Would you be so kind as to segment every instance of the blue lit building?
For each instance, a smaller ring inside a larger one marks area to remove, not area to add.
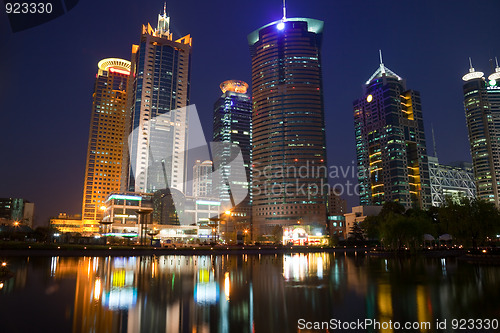
[[[223,95],[214,103],[213,132],[213,139],[214,143],[212,151],[215,172],[213,182],[214,189],[213,196],[221,200],[222,210],[231,210],[230,222],[232,231],[234,227],[240,225],[242,230],[249,228],[251,221],[251,212],[252,194],[251,190],[252,136],[252,104],[251,97],[247,94],[248,84],[242,81],[228,80],[220,84]],[[241,151],[244,168],[239,165],[233,165],[234,157]]]

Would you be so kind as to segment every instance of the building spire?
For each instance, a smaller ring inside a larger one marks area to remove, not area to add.
[[[283,16],[282,21],[286,21],[286,0],[283,0]]]
[[[484,73],[479,71],[476,72],[472,64],[471,57],[469,57],[469,66],[470,64],[469,72],[462,77],[463,81],[468,81],[472,79],[476,79],[481,78],[483,77]]]
[[[500,66],[499,66],[497,57],[495,57],[495,62],[496,66],[494,69],[494,71],[488,78],[490,85],[496,85],[500,80]]]
[[[385,67],[383,63],[383,61],[382,52],[380,48],[379,50],[380,66],[380,70],[383,75],[385,75],[386,71],[385,72]]]
[[[160,36],[170,36],[170,32],[169,28],[170,22],[170,18],[167,14],[166,9],[166,2],[164,2],[163,13],[158,15],[158,23],[156,31]]]
[[[438,158],[436,143],[434,132],[433,122],[432,124],[431,122],[431,128],[433,144],[433,149],[434,157],[437,158]]]

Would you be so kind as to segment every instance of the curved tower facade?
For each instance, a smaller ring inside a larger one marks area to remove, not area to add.
[[[469,139],[473,165],[474,177],[476,182],[477,196],[482,199],[493,203],[500,208],[499,194],[500,180],[500,67],[497,65],[494,73],[489,76],[487,80],[483,77],[484,73],[479,71],[475,71],[471,62],[469,72],[461,78],[465,81],[463,87],[465,112]]]
[[[322,21],[308,18],[284,18],[264,26],[251,33],[248,37],[252,62],[253,130],[253,222],[256,235],[269,234],[276,225],[326,225],[326,198],[328,194],[322,77],[321,62]]]

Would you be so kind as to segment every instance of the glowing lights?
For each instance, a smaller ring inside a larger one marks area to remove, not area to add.
[[[109,70],[111,73],[115,73],[127,75],[130,75],[130,71],[126,71],[126,70],[119,69],[112,67],[110,67]]]
[[[225,296],[225,297],[228,302],[230,298],[230,283],[229,272],[225,272],[224,286]]]
[[[494,79],[490,79],[489,81],[489,85],[491,86],[495,86],[497,83],[498,82]],[[491,74],[490,77],[492,76]]]
[[[227,90],[228,91],[245,94],[246,93],[249,86],[246,82],[238,80],[229,80],[225,81],[220,84],[220,88],[224,94]]]
[[[277,29],[280,30],[284,30],[285,26],[284,22],[280,21],[282,22],[279,22],[277,25]]]
[[[126,74],[128,75],[130,74],[131,62],[123,59],[115,58],[107,58],[100,61],[99,60],[98,67],[99,69],[105,71],[112,71],[110,72],[116,71],[122,74]]]
[[[468,81],[474,79],[482,78],[484,74],[483,72],[477,72],[471,67],[469,71],[469,73],[465,74],[462,78],[463,81]]]
[[[371,94],[366,97],[366,101],[369,103],[372,102],[373,98],[373,97]]]
[[[100,299],[101,287],[101,282],[100,278],[96,278],[94,286],[94,294],[93,296],[96,301]]]
[[[231,215],[231,211],[230,210],[226,210],[228,211],[225,211],[226,216],[227,215]]]
[[[6,262],[2,262],[1,266],[4,267],[8,264]]]

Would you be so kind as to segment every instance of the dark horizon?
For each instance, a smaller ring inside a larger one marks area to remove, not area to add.
[[[0,42],[5,46],[2,55],[0,89],[2,110],[0,147],[5,155],[0,170],[0,197],[21,197],[35,203],[36,225],[47,224],[49,216],[55,216],[60,212],[81,214],[85,161],[90,120],[93,87],[98,63],[102,58],[115,57],[130,60],[132,44],[138,43],[142,24],[156,25],[157,16],[163,9],[163,1],[152,1],[145,3],[112,1],[104,3],[86,0],[80,0],[76,7],[61,17],[40,26],[16,33],[11,32],[5,13],[0,14]],[[469,70],[468,57],[472,58],[474,67],[488,75],[492,72],[489,60],[500,55],[500,47],[492,41],[500,40],[500,31],[495,25],[500,2],[489,0],[478,3],[464,0],[451,2],[430,0],[404,4],[391,0],[374,3],[366,1],[334,3],[326,0],[311,2],[288,0],[286,16],[315,18],[325,21],[322,51],[323,80],[328,166],[354,166],[355,154],[352,102],[361,96],[363,85],[379,65],[378,49],[382,49],[385,65],[406,80],[408,88],[421,92],[428,153],[433,156],[431,129],[433,123],[440,162],[471,161],[464,113],[461,77]],[[251,85],[250,56],[246,36],[258,28],[281,18],[281,1],[257,1],[233,4],[217,0],[201,3],[189,0],[167,2],[174,37],[178,38],[190,33],[193,38],[191,89],[191,103],[197,106],[207,139],[211,137],[213,104],[220,96],[219,83],[229,79],[243,80]],[[349,197],[348,206],[359,205],[357,197]]]

